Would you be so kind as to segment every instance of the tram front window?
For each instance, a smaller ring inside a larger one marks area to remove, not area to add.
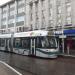
[[[51,37],[45,37],[41,39],[42,48],[56,48],[57,47],[55,38]]]

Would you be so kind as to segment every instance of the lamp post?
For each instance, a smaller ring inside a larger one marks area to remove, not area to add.
[[[64,54],[64,38],[62,38],[62,48]],[[62,35],[63,36],[64,36],[63,32]]]
[[[12,54],[13,50],[13,42],[14,36],[13,38],[14,34],[14,29],[11,29],[11,40],[10,38],[11,42],[11,51],[10,51]]]

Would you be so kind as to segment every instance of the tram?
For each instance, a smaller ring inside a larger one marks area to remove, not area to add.
[[[56,58],[58,54],[59,50],[58,52],[57,42],[55,37],[53,33],[53,32],[46,31],[42,30],[39,30],[35,31],[31,31],[27,32],[15,33],[13,37],[14,37],[14,41],[13,52],[24,55],[29,55],[41,57],[48,58]]]
[[[1,34],[0,37],[0,50],[10,52],[11,50],[11,34]]]
[[[17,33],[12,34],[14,35],[8,34],[6,34],[7,36],[6,35],[5,37],[5,33],[3,37],[1,34],[0,39],[0,41],[3,41],[1,42],[0,43],[0,50],[9,51],[10,53],[12,49],[13,51],[13,52],[18,54],[25,55],[35,56],[39,57],[50,58],[56,58],[58,54],[59,51],[57,45],[56,37],[55,37],[53,32],[51,31],[40,30],[36,30],[36,31],[23,32]]]

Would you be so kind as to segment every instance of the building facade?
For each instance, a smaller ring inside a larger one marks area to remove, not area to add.
[[[63,28],[63,29],[66,28],[74,28],[75,24],[75,20],[74,22],[75,16],[75,7],[74,9],[75,1],[73,0],[11,0],[11,1],[5,4],[0,6],[0,33],[11,33],[12,31],[15,32],[20,32],[33,30],[42,29],[49,30],[53,29],[60,30]]]
[[[62,34],[60,36],[59,34],[58,41],[58,46],[60,47],[58,47],[61,51],[62,52],[65,54],[65,53],[69,55],[71,54],[75,55],[75,20],[74,22],[75,18],[75,7],[74,9],[75,4],[75,0],[12,0],[7,3],[0,6],[0,34],[14,33],[30,31],[35,30],[50,30],[59,31],[58,33]],[[62,32],[64,33],[61,33]]]

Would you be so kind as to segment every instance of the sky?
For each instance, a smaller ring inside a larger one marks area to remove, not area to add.
[[[0,5],[1,5],[11,0],[0,0]]]

